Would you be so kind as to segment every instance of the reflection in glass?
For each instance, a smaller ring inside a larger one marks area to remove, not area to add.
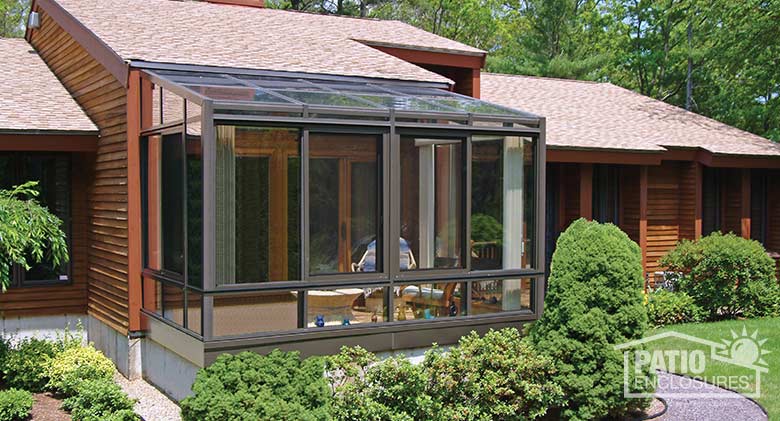
[[[297,292],[252,292],[239,294],[222,294],[214,296],[213,319],[213,336],[221,336],[240,335],[267,332],[293,330],[298,328],[298,305]]]
[[[348,288],[328,290],[315,290],[307,291],[308,313],[307,311],[308,327],[341,326],[370,323],[386,322],[387,316],[384,305],[385,290],[384,286],[374,288]]]
[[[449,317],[465,316],[465,302],[464,297],[465,285],[458,283],[428,283],[426,284],[417,284],[394,287],[395,295],[394,299],[395,309],[393,310],[394,320],[399,321],[421,319],[431,319]]]
[[[217,284],[226,284],[294,280],[299,277],[299,252],[300,198],[299,134],[296,130],[225,126],[218,126],[217,131]]]
[[[534,186],[533,167],[533,146],[530,140],[513,136],[473,136],[472,143],[471,254],[472,270],[485,270],[530,268],[533,263],[532,255],[533,221],[534,212],[533,199]]]
[[[472,283],[471,302],[471,315],[498,313],[507,311],[528,310],[532,309],[532,289],[533,280],[528,278],[523,279],[479,281]]]
[[[179,287],[167,284],[162,284],[163,316],[164,317],[180,326],[184,326],[184,290]]]
[[[184,275],[184,231],[185,227],[184,214],[184,187],[185,155],[183,138],[181,134],[164,135],[161,144],[161,191],[160,198],[162,257],[162,269],[181,275]]]
[[[203,295],[191,290],[187,290],[187,303],[188,323],[187,328],[196,333],[202,335],[202,303]]]
[[[410,249],[408,257],[401,255],[401,270],[441,268],[463,268],[462,256],[464,223],[463,214],[463,183],[462,140],[402,137],[401,145],[401,248],[406,243]]]
[[[309,190],[310,210],[310,242],[309,265],[311,274],[354,272],[373,272],[377,270],[376,256],[382,255],[376,251],[379,234],[378,194],[380,178],[378,160],[380,137],[372,135],[314,134],[310,136]]]

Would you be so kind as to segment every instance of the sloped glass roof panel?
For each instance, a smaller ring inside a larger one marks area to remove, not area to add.
[[[292,104],[292,102],[258,89],[254,89],[249,87],[223,87],[207,86],[185,85],[185,87],[213,100],[230,101],[241,101]]]
[[[283,96],[289,98],[311,105],[331,106],[342,107],[370,108],[374,109],[379,107],[367,102],[361,101],[353,97],[336,92],[327,92],[292,90],[274,90],[272,91]]]

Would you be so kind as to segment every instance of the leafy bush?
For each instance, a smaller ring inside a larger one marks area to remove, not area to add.
[[[91,346],[69,348],[58,354],[46,364],[46,376],[49,380],[46,388],[61,395],[70,396],[75,394],[80,383],[89,380],[111,380],[114,372],[114,364],[98,350]]]
[[[492,216],[485,214],[476,214],[472,216],[471,226],[472,228],[472,239],[476,242],[495,241],[503,238],[503,228],[501,223]]]
[[[88,380],[81,383],[76,394],[65,399],[62,405],[63,409],[70,411],[73,421],[85,421],[123,420],[132,421],[141,419],[132,412],[135,402],[127,396],[117,384],[110,380],[100,379],[102,380]]]
[[[474,332],[460,339],[459,344],[445,353],[434,351],[428,353],[423,364],[430,389],[430,394],[441,407],[437,415],[439,420],[475,419],[500,420],[531,420],[543,417],[550,407],[559,407],[563,402],[563,390],[552,380],[555,370],[549,357],[542,356],[526,341],[521,340],[521,334],[515,329],[504,329],[499,331],[490,330],[483,338]]]
[[[10,389],[8,390],[0,391],[0,421],[21,421],[27,419],[33,407],[34,399],[31,393],[23,390]]]
[[[10,339],[0,336],[0,381],[3,377],[3,368],[5,364],[6,359],[12,348],[11,344]]]
[[[3,364],[2,370],[6,385],[13,388],[24,389],[33,392],[39,392],[43,391],[48,381],[45,368],[49,359],[55,356],[59,349],[56,343],[45,340],[33,338],[29,338],[21,341],[8,353]]]
[[[696,241],[683,240],[661,260],[661,264],[678,273],[677,290],[688,294],[696,304],[707,311],[708,319],[731,318],[740,315],[751,317],[771,316],[780,314],[780,289],[775,276],[775,263],[760,243],[742,238],[732,234],[722,234],[717,232]]]
[[[643,304],[643,282],[640,247],[618,228],[611,224],[601,224],[580,219],[574,222],[559,238],[553,260],[543,316],[530,328],[530,337],[536,349],[545,352],[553,358],[557,371],[551,378],[563,388],[568,401],[561,414],[566,419],[588,420],[611,416],[621,416],[648,403],[644,401],[624,398],[623,358],[620,352],[614,349],[615,345],[642,338],[648,326],[647,313]],[[648,392],[644,390],[634,390],[634,370],[631,366],[629,382],[633,392]]]
[[[647,309],[650,323],[658,327],[681,323],[698,322],[703,320],[705,316],[704,311],[693,300],[689,295],[684,292],[672,292],[665,289],[658,289],[648,294]]]
[[[277,350],[266,356],[262,356],[251,352],[246,352],[236,355],[222,354],[212,365],[199,371],[192,389],[195,394],[181,401],[182,417],[184,421],[250,420],[261,419],[266,420],[325,420],[329,418],[330,389],[324,375],[324,361],[320,358],[311,358],[301,361],[297,352],[286,353]]]

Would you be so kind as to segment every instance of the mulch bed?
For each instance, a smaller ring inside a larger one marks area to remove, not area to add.
[[[32,411],[30,421],[70,421],[71,417],[68,413],[60,409],[62,401],[54,397],[49,393],[39,393],[34,394],[35,402]]]

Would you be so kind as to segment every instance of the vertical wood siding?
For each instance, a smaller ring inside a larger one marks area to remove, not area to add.
[[[737,235],[741,235],[741,208],[742,198],[741,173],[739,169],[724,168],[719,170],[721,171],[721,207],[722,211],[721,224],[721,231],[724,233],[732,232]]]
[[[90,314],[123,333],[128,329],[127,179],[126,128],[126,89],[105,68],[96,61],[68,34],[45,13],[41,13],[41,28],[33,32],[31,43],[66,88],[100,129],[100,138],[94,162],[88,167],[74,169],[94,171],[94,178],[89,188],[88,199],[82,196],[81,201],[88,203],[88,310]]]
[[[680,237],[680,164],[676,162],[665,162],[661,165],[649,167],[648,180],[648,233],[646,254],[647,258],[646,267],[647,272],[651,273],[662,269],[658,261],[670,250],[674,248]]]
[[[685,239],[694,240],[696,235],[696,221],[697,217],[696,212],[697,188],[697,163],[693,162],[681,162],[679,174],[680,179],[679,200],[679,230],[680,240]]]
[[[82,314],[87,312],[88,230],[88,223],[87,190],[91,182],[91,173],[87,170],[90,160],[89,154],[73,154],[72,159],[71,182],[71,233],[70,240],[71,266],[70,283],[62,285],[53,286],[27,287],[11,289],[6,293],[0,295],[0,314],[5,317],[74,314]]]

